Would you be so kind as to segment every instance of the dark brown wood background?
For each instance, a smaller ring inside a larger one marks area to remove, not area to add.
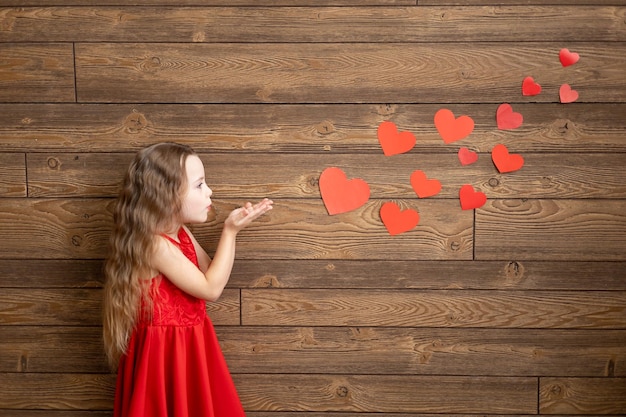
[[[626,3],[620,0],[543,1],[437,0],[284,0],[274,1],[134,0],[1,0],[0,17],[0,417],[103,417],[111,414],[115,375],[108,371],[102,354],[100,320],[102,272],[116,187],[135,150],[160,140],[189,143],[202,154],[216,202],[211,220],[193,230],[211,253],[226,212],[247,200],[274,198],[275,210],[240,235],[236,266],[223,298],[208,307],[244,405],[250,417],[497,416],[626,414]],[[329,165],[370,182],[371,200],[355,212],[329,217],[319,194],[318,175]],[[467,139],[446,146],[437,134],[432,117],[441,107],[473,117],[477,127]],[[386,119],[417,135],[417,145],[407,154],[385,158],[376,137],[377,126]],[[418,210],[422,219],[414,230],[392,238],[381,223],[378,210],[386,200]],[[525,166],[515,173],[499,174],[490,159],[490,149],[499,142],[525,157]],[[418,199],[409,184],[410,172],[420,168],[444,184],[435,198]],[[496,107],[506,101],[525,117],[522,128],[506,131],[496,129]],[[488,195],[487,205],[474,211],[461,211],[457,191],[467,182]],[[530,74],[544,87],[540,96],[522,97],[521,80]],[[567,82],[581,94],[574,104],[559,104],[558,87]],[[455,154],[461,145],[480,153],[477,164],[462,167]],[[580,53],[580,62],[564,69],[557,58],[561,47]]]

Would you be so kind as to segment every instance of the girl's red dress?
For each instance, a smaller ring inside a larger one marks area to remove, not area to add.
[[[187,294],[180,290],[162,275],[153,278],[151,285],[153,304],[152,317],[143,319],[137,326],[130,339],[127,353],[121,357],[118,372],[113,417],[234,417],[245,416],[243,409],[222,353],[212,324],[205,311],[205,301]],[[197,267],[198,263],[193,243],[182,227],[178,234],[179,243],[170,239]]]

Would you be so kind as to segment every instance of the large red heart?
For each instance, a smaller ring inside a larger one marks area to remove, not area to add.
[[[425,173],[421,170],[417,170],[412,173],[410,178],[410,182],[415,192],[420,198],[424,198],[436,195],[441,191],[442,186],[440,181],[436,179],[428,179]]]
[[[368,184],[364,180],[356,178],[348,180],[346,175],[341,169],[334,167],[329,167],[324,170],[320,176],[319,181],[319,185],[322,198],[329,214],[331,215],[343,213],[359,208],[368,201],[370,194],[370,189]]]
[[[445,144],[448,144],[460,140],[468,136],[474,130],[474,122],[472,118],[465,115],[455,118],[453,112],[447,109],[441,109],[434,115],[434,122],[437,129]]]
[[[577,100],[579,96],[578,92],[577,91],[572,89],[570,85],[566,84],[562,84],[559,91],[560,98],[560,102],[563,103],[571,103]]]
[[[390,121],[384,121],[379,125],[377,133],[378,139],[385,155],[390,156],[405,153],[411,150],[414,146],[416,142],[416,138],[412,133],[407,131],[399,132],[395,124]]]
[[[498,108],[496,114],[496,119],[498,128],[502,130],[506,130],[515,129],[522,125],[523,119],[523,115],[517,112],[514,112],[511,105],[507,103],[502,103]]]
[[[394,236],[408,231],[414,228],[419,222],[419,213],[416,211],[411,209],[401,210],[399,206],[392,202],[385,202],[380,209],[380,216],[383,223],[387,229],[390,235]]]
[[[463,166],[472,164],[478,160],[478,153],[471,150],[465,147],[461,147],[458,152],[458,158],[460,162]]]
[[[467,184],[462,186],[459,192],[460,203],[463,210],[469,210],[482,207],[486,202],[486,196],[483,192],[475,191],[471,185]]]
[[[518,154],[510,154],[506,146],[502,144],[497,144],[492,150],[492,159],[496,167],[500,173],[504,173],[511,172],[518,170],[524,165],[524,160],[522,156]]]
[[[580,57],[578,53],[571,52],[566,48],[564,48],[560,50],[559,54],[559,58],[561,63],[563,67],[566,67],[574,64],[577,63]]]
[[[535,82],[533,78],[529,76],[525,78],[524,79],[522,83],[522,95],[525,96],[533,96],[538,95],[541,91],[541,85]]]

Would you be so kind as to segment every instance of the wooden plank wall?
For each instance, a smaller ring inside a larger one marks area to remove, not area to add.
[[[201,153],[216,200],[214,217],[193,230],[211,252],[226,212],[247,199],[273,198],[276,209],[240,235],[237,265],[222,300],[208,307],[249,417],[327,417],[464,415],[626,415],[626,3],[622,0],[541,1],[443,0],[280,0],[276,1],[132,0],[1,0],[0,17],[0,417],[101,417],[110,415],[115,377],[106,367],[101,348],[100,323],[102,272],[116,187],[134,151],[150,143],[173,140],[190,144]],[[317,179],[331,165],[370,183],[371,200],[353,212],[329,217],[321,199]],[[467,139],[446,145],[439,137],[432,118],[441,107],[474,118],[476,128]],[[417,137],[415,148],[403,155],[384,157],[376,135],[378,125],[387,119]],[[379,209],[386,200],[420,212],[420,225],[398,236],[390,236],[380,220]],[[498,174],[489,153],[498,142],[524,157],[525,166],[514,173]],[[408,181],[416,168],[441,181],[443,190],[433,198],[418,199]],[[500,103],[510,103],[525,119],[520,129],[498,130],[494,115]],[[487,194],[487,204],[476,210],[461,210],[457,191],[466,183]],[[580,93],[576,103],[559,104],[558,87],[567,82]],[[521,81],[531,75],[543,87],[539,96],[521,96]],[[462,167],[456,156],[461,145],[479,153],[478,163]],[[557,54],[564,47],[581,54],[578,64],[562,68]]]

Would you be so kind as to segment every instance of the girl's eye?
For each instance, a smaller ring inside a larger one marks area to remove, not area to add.
[[[197,186],[197,188],[201,189],[203,185],[203,183],[199,183]]]

